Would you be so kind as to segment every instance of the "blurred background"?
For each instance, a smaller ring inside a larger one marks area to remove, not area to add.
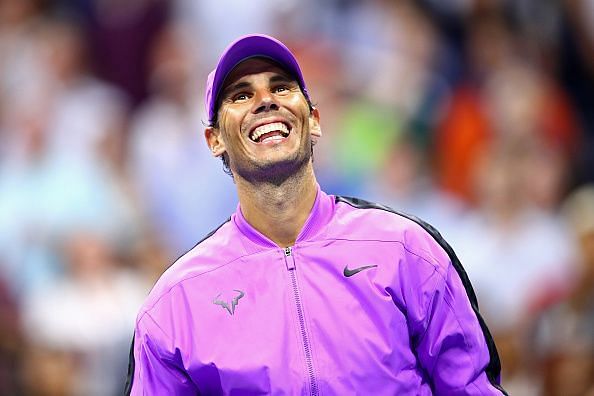
[[[594,1],[588,0],[300,0],[0,0],[0,395],[121,395],[136,312],[160,272],[235,211],[237,200],[232,179],[224,174],[221,162],[211,156],[202,137],[206,120],[202,98],[205,79],[223,48],[239,35],[254,32],[271,33],[287,43],[300,60],[311,94],[321,113],[323,136],[314,150],[319,182],[328,193],[363,197],[418,216],[437,227],[458,253],[477,291],[481,310],[497,342],[503,366],[502,385],[513,395],[594,395],[594,15]]]

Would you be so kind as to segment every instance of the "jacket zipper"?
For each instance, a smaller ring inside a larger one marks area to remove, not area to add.
[[[311,351],[310,344],[306,330],[302,304],[297,284],[295,270],[295,261],[292,255],[292,248],[287,246],[284,250],[285,256],[285,260],[291,279],[297,310],[300,326],[300,328],[307,366],[309,377],[311,395],[317,395],[319,394],[313,366],[313,361]]]

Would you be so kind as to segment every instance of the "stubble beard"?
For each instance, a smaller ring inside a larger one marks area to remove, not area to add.
[[[239,161],[234,164],[232,162],[233,173],[240,177],[249,183],[256,186],[265,184],[272,185],[277,187],[286,183],[293,179],[298,179],[305,171],[312,157],[312,146],[311,137],[308,136],[305,143],[305,147],[299,149],[291,157],[276,161],[270,160],[258,162]]]

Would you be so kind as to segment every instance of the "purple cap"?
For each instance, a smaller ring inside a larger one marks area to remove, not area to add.
[[[215,117],[217,101],[226,78],[229,74],[238,64],[247,59],[255,57],[263,57],[268,58],[274,61],[293,76],[294,76],[306,98],[309,99],[304,79],[296,58],[286,46],[278,40],[270,36],[259,34],[253,34],[240,37],[226,48],[220,58],[216,67],[209,75],[207,81],[205,99],[205,104],[209,122],[212,122]]]

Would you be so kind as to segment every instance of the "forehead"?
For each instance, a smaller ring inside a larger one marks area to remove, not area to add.
[[[252,58],[244,61],[237,65],[228,75],[223,85],[222,90],[224,90],[230,85],[240,80],[245,77],[262,73],[269,72],[283,76],[290,80],[295,80],[295,78],[273,61],[265,58]]]

